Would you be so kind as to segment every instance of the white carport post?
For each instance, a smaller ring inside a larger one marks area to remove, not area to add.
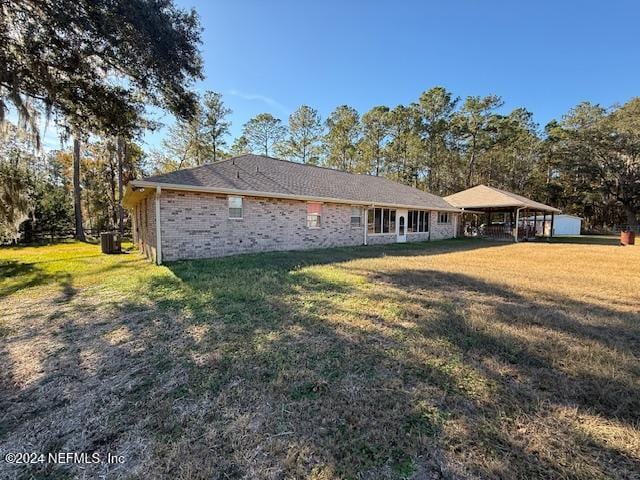
[[[518,234],[519,222],[519,218],[520,210],[521,210],[525,207],[521,207],[516,210],[516,217],[514,233],[514,239],[515,243],[518,243]]]

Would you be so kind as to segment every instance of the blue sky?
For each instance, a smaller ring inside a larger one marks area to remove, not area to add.
[[[434,1],[291,1],[227,0],[213,1],[177,0],[180,6],[197,8],[204,29],[202,46],[206,79],[196,85],[198,91],[214,90],[222,93],[232,111],[232,134],[238,135],[244,122],[258,113],[268,111],[284,120],[298,105],[307,104],[318,109],[324,119],[339,104],[350,104],[362,113],[376,105],[407,104],[417,99],[421,92],[435,85],[442,85],[458,96],[496,94],[503,97],[506,111],[522,106],[532,111],[541,125],[561,115],[580,101],[588,100],[608,106],[640,94],[640,2],[634,1]],[[145,136],[148,145],[157,145],[163,131]],[[162,122],[171,123],[171,116],[163,115]]]

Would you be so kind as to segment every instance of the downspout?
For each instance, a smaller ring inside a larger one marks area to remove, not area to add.
[[[162,241],[161,236],[160,201],[161,187],[156,187],[155,204],[156,230],[156,263],[161,266],[162,263]]]
[[[367,243],[367,239],[368,221],[368,208],[364,208],[364,220],[363,224],[364,228],[364,243],[363,243],[366,247]]]
[[[526,207],[521,207],[516,210],[515,233],[514,236],[515,243],[518,243],[518,233],[519,215],[521,210],[525,208]]]

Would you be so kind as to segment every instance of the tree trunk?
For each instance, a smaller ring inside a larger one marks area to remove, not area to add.
[[[467,188],[471,187],[473,171],[475,163],[475,140],[474,138],[473,144],[470,161],[469,162],[468,166],[467,179],[466,184]]]
[[[633,231],[638,232],[638,218],[636,209],[631,205],[626,204],[625,207],[626,214],[628,227]]]
[[[126,153],[126,145],[123,138],[120,135],[117,140],[117,148],[118,170],[118,200],[117,204],[118,214],[118,222],[119,232],[121,236],[124,234],[124,212],[122,204],[123,192],[123,169],[124,157]]]
[[[109,228],[117,226],[118,213],[116,192],[117,184],[117,177],[116,173],[118,162],[118,155],[117,151],[116,152],[116,160],[114,164],[113,160],[113,156],[110,151],[108,155],[109,163],[109,180],[110,202],[110,223]],[[117,150],[117,141],[116,143],[116,150]]]
[[[86,241],[85,232],[84,233],[81,203],[80,172],[80,139],[76,136],[73,142],[73,186],[74,202],[75,224],[75,238],[80,241]]]

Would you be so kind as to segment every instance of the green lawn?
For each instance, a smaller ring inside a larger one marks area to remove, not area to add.
[[[124,465],[11,466],[0,461],[0,478],[74,478],[79,477],[201,479],[252,478],[640,478],[640,247],[560,243],[503,244],[456,240],[440,242],[254,255],[154,266],[135,253],[113,256],[100,255],[98,246],[75,243],[0,249],[0,452],[109,452],[125,456]]]

